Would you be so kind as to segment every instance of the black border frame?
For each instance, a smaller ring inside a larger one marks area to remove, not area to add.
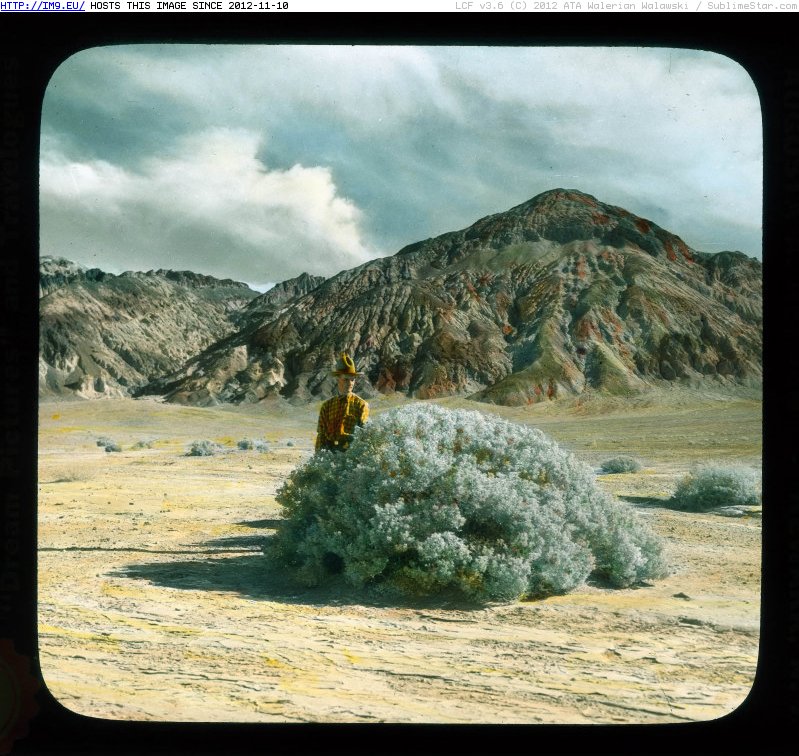
[[[787,476],[798,468],[797,445],[789,436],[799,401],[797,349],[792,349],[797,318],[791,290],[797,278],[799,250],[792,237],[799,214],[799,66],[789,13],[705,13],[347,14],[343,13],[254,16],[250,14],[121,13],[61,14],[3,14],[0,32],[0,352],[2,359],[0,458],[0,572],[0,639],[7,638],[39,684],[26,734],[13,742],[14,753],[329,753],[621,753],[790,753],[793,726],[799,721],[797,639],[799,580],[797,493]],[[760,659],[754,686],[747,700],[732,714],[709,722],[656,725],[474,725],[181,724],[101,720],[74,714],[51,697],[38,669],[36,615],[36,478],[38,382],[38,192],[39,120],[42,98],[52,72],[71,54],[92,46],[146,42],[549,45],[670,46],[710,50],[733,58],[750,73],[760,93],[764,119],[764,446],[763,593]]]

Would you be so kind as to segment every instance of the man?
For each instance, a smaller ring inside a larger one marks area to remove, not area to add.
[[[356,377],[364,374],[356,371],[354,361],[346,352],[342,352],[336,367],[331,373],[338,379],[338,395],[324,402],[321,407],[318,420],[315,450],[326,449],[334,451],[346,451],[352,439],[355,426],[363,426],[368,417],[369,411],[368,403],[352,392]]]

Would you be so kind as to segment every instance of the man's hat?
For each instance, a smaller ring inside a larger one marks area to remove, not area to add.
[[[342,352],[334,370],[332,372],[333,375],[338,376],[346,376],[351,377],[362,376],[363,373],[356,371],[355,365],[353,360],[346,352]]]

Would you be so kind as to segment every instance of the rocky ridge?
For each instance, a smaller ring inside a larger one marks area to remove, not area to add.
[[[208,405],[220,402],[256,402],[273,394],[302,401],[325,397],[334,389],[330,369],[338,352],[348,349],[366,375],[358,390],[365,396],[396,390],[421,399],[461,393],[494,404],[521,405],[592,390],[620,394],[645,390],[654,383],[684,381],[758,382],[762,376],[762,265],[740,252],[702,253],[651,221],[575,190],[555,189],[508,210],[482,219],[465,229],[412,244],[392,256],[371,261],[323,281],[311,280],[269,301],[251,303],[236,331],[192,357],[186,364],[138,389],[135,395],[158,394],[173,402]]]
[[[241,320],[244,328],[258,327],[260,323],[273,318],[292,300],[308,293],[325,281],[325,277],[303,273],[297,277],[278,283],[273,287],[263,294],[250,301],[244,309]]]
[[[41,395],[61,395],[95,398],[105,396],[125,396],[154,378],[179,368],[190,357],[237,329],[244,310],[259,294],[244,284],[185,271],[126,272],[116,276],[97,269],[87,269],[62,258],[43,257],[40,263],[40,333],[39,386]]]

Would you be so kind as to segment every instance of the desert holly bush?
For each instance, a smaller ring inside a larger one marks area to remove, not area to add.
[[[223,448],[219,444],[206,440],[202,440],[200,441],[193,441],[190,445],[186,453],[186,456],[212,456]]]
[[[600,466],[601,472],[610,474],[636,472],[640,470],[642,466],[640,462],[632,457],[624,455],[605,460]]]
[[[747,467],[734,465],[730,466],[709,464],[700,467],[680,480],[673,496],[673,501],[679,508],[692,511],[702,511],[720,507],[733,506],[751,506],[759,504],[761,500],[760,485],[760,478],[757,472]]]
[[[262,452],[267,452],[270,450],[268,445],[265,441],[258,439],[253,440],[253,439],[246,438],[241,440],[237,444],[238,448],[244,450],[256,450]]]
[[[592,470],[536,429],[513,424],[488,415],[419,403],[388,411],[357,430],[347,453],[319,452],[295,470],[276,495],[285,515],[272,542],[271,552],[312,585],[324,578],[332,566],[355,586],[377,586],[409,595],[425,595],[452,591],[476,600],[512,600],[525,595],[544,595],[569,591],[593,573],[620,587],[667,573],[660,540],[638,518],[634,511],[597,487]]]

